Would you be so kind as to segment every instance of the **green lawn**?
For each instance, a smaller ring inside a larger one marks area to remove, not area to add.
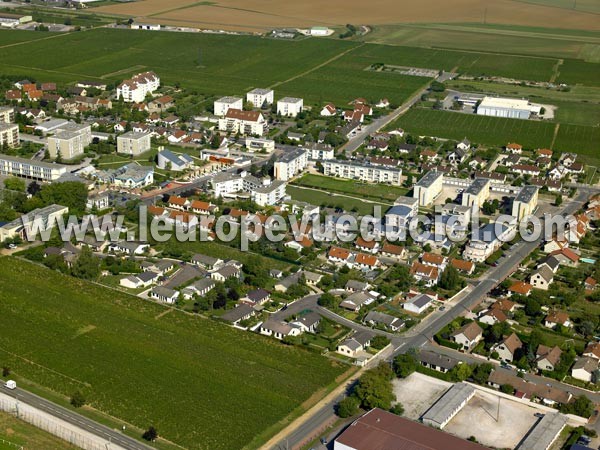
[[[373,200],[379,200],[389,202],[393,202],[400,196],[407,194],[409,189],[381,184],[365,183],[352,180],[347,180],[331,177],[311,174],[307,174],[296,180],[294,183],[300,186],[312,187],[332,192],[337,192]]]
[[[11,367],[16,380],[26,379],[67,396],[80,389],[93,407],[144,429],[153,424],[164,438],[189,449],[233,449],[258,446],[277,425],[317,391],[331,384],[344,369],[319,355],[248,333],[236,330],[214,321],[174,311],[164,315],[165,307],[65,276],[36,265],[12,258],[0,258],[0,289],[2,293],[2,313],[0,317],[0,363]]]
[[[324,191],[313,189],[305,189],[294,186],[287,186],[287,192],[292,199],[310,203],[317,206],[330,207],[340,207],[347,211],[355,211],[362,215],[373,214],[373,207],[380,204],[383,213],[392,205],[378,202],[370,203],[361,200],[348,197],[341,194],[331,194]]]
[[[535,148],[550,147],[552,142],[555,124],[515,119],[509,119],[481,116],[451,112],[426,109],[411,109],[389,127],[401,127],[410,133],[420,135],[434,136],[459,140],[466,136],[470,141],[484,144],[501,146],[511,142],[517,142],[528,148]]]
[[[24,449],[64,450],[69,449],[77,449],[77,447],[25,422],[17,419],[13,416],[0,411],[0,450],[18,450],[22,445]]]
[[[554,148],[561,151],[568,151],[577,153],[583,156],[587,163],[596,165],[600,164],[600,127],[594,127],[565,124],[561,124],[557,137],[554,144]]]

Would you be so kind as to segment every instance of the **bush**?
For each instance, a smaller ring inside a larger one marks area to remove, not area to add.
[[[147,441],[151,441],[151,442],[156,440],[158,436],[158,433],[155,427],[151,426],[150,426],[148,430],[147,430],[143,433],[142,438]]]
[[[79,408],[85,405],[86,401],[85,397],[84,396],[80,391],[77,391],[72,394],[70,402],[72,406],[76,407],[74,408]]]
[[[402,404],[400,403],[396,403],[390,410],[390,412],[399,416],[402,416],[404,412],[404,408]]]
[[[350,417],[354,415],[358,412],[359,401],[356,397],[350,396],[351,397],[346,397],[339,402],[337,406],[336,411],[337,415],[341,418],[346,418]]]

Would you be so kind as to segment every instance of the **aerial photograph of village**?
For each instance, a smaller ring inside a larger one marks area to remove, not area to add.
[[[583,450],[600,448],[600,0],[329,0],[0,0],[0,450]]]

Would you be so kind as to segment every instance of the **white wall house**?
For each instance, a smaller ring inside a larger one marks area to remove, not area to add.
[[[230,108],[241,110],[243,109],[243,99],[238,97],[228,96],[219,99],[214,102],[214,115],[221,117],[225,115]]]
[[[419,206],[429,206],[441,192],[443,187],[443,173],[435,171],[430,171],[421,178],[415,185],[413,191],[413,197],[419,199]]]
[[[277,101],[277,113],[283,116],[292,117],[296,117],[303,109],[303,99],[299,98],[285,97]]]
[[[246,101],[252,103],[253,107],[259,108],[265,105],[269,105],[273,103],[274,99],[274,91],[271,89],[266,89],[256,88],[246,94]]]
[[[287,181],[304,170],[308,163],[308,152],[302,149],[296,149],[286,152],[274,163],[274,177],[278,180]]]
[[[265,130],[265,121],[263,115],[257,111],[244,111],[240,109],[229,108],[225,114],[226,115],[219,120],[219,130],[235,134],[253,135],[262,136]]]
[[[131,131],[122,135],[117,137],[117,152],[122,154],[133,155],[138,155],[151,149],[151,137],[149,133]]]
[[[133,102],[138,103],[143,102],[147,94],[151,94],[159,88],[160,84],[160,78],[153,72],[145,72],[136,75],[130,79],[122,82],[117,88],[117,99],[122,99],[126,102]]]

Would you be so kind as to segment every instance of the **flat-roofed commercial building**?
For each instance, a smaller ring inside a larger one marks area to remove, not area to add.
[[[11,148],[19,146],[19,128],[17,124],[5,123],[0,122],[0,149],[3,147],[9,147]]]
[[[16,176],[41,181],[48,182],[55,181],[63,175],[67,173],[67,166],[58,164],[42,162],[35,160],[21,158],[7,155],[0,155],[0,175]]]
[[[470,207],[475,206],[479,209],[483,204],[489,197],[490,193],[490,187],[491,183],[489,179],[480,178],[476,178],[467,189],[463,191],[462,196],[462,206],[466,206]]]
[[[537,186],[527,185],[528,186],[523,186],[513,201],[512,210],[512,215],[519,220],[529,215],[533,214],[537,206],[538,198],[538,192],[539,190]]]
[[[442,191],[443,185],[443,172],[430,171],[421,178],[415,185],[413,191],[413,197],[418,199],[419,202],[419,206],[429,206]]]
[[[537,110],[534,106],[530,104],[528,100],[506,98],[484,97],[484,98],[479,105],[476,112],[479,115],[508,118],[529,119],[533,110]]]
[[[396,185],[401,185],[402,169],[398,168],[379,166],[361,163],[356,161],[338,160],[327,160],[323,162],[324,174],[330,176],[337,176],[342,178],[359,180],[364,182],[385,183]]]

